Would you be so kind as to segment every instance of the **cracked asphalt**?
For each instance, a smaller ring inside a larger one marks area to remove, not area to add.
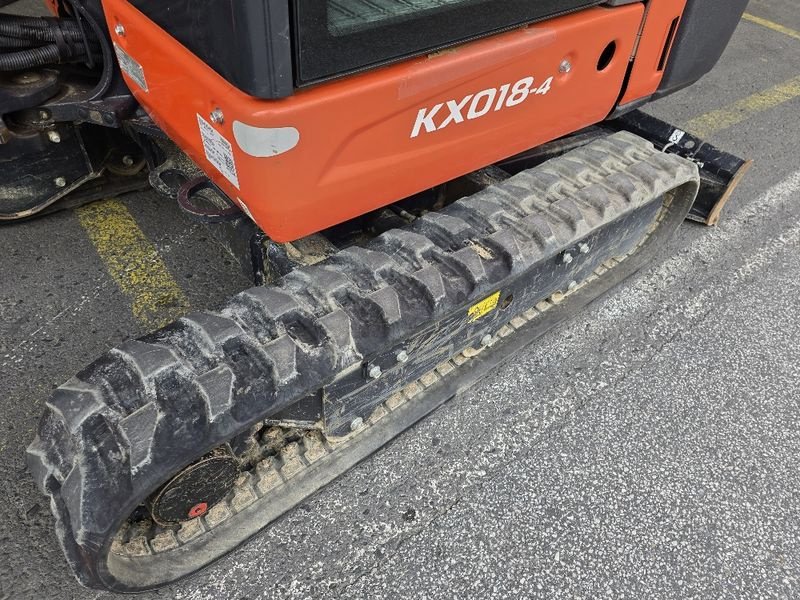
[[[452,401],[199,576],[141,598],[217,599],[300,598],[699,598],[795,598],[800,596],[800,267],[800,98],[793,98],[710,136],[719,147],[757,161],[716,229],[685,224],[656,263],[523,352],[464,395]],[[54,537],[50,513],[25,468],[23,455],[49,392],[110,346],[145,332],[130,312],[130,304],[104,270],[74,212],[63,213],[0,229],[0,598],[112,598],[109,594],[84,590],[73,580]],[[800,40],[744,21],[717,69],[696,86],[651,105],[648,111],[677,125],[800,75]],[[214,306],[246,284],[201,227],[187,222],[174,205],[147,192],[122,199],[195,308]],[[800,31],[800,14],[793,0],[752,0],[749,12]]]

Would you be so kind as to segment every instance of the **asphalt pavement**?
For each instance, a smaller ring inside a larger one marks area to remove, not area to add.
[[[189,581],[140,597],[201,599],[312,598],[800,598],[800,268],[800,93],[786,93],[800,72],[800,16],[795,0],[752,0],[748,13],[788,29],[789,33],[746,19],[716,70],[697,85],[649,106],[648,111],[677,125],[702,121],[719,147],[756,161],[716,229],[686,223],[656,263],[565,325],[553,331],[467,393],[449,403],[222,560]],[[86,591],[74,581],[58,547],[49,510],[25,469],[24,454],[48,394],[107,348],[147,331],[148,325],[133,314],[130,297],[108,273],[79,215],[71,211],[0,229],[0,567],[0,598],[111,598],[109,594]],[[121,199],[194,309],[212,307],[248,284],[201,226],[189,222],[172,203],[148,192]],[[727,128],[725,114],[741,121]]]

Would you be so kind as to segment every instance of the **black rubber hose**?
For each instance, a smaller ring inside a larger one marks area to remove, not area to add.
[[[36,48],[29,49],[12,52],[0,53],[0,72],[4,72],[30,69],[38,67],[57,64],[74,63],[81,63],[87,61],[88,57],[83,53],[68,57],[61,56],[57,47],[53,44]],[[91,58],[96,61],[102,60],[102,54],[98,52],[93,52]]]
[[[54,44],[50,44],[42,47],[24,50],[8,53],[0,54],[0,71],[18,71],[46,65],[61,62],[61,59],[58,47]]]
[[[74,19],[65,19],[49,17],[29,17],[0,14],[0,72],[23,70],[51,64],[59,64],[69,62],[85,62],[92,69],[98,60],[103,64],[103,74],[97,88],[93,91],[92,98],[106,90],[110,81],[112,58],[110,49],[104,38],[104,32],[93,20],[83,7],[72,5],[78,18]],[[91,27],[91,31],[86,31],[80,19],[85,19]]]
[[[39,29],[22,27],[0,21],[0,35],[45,43],[54,42],[56,38],[56,32],[52,29],[43,30]],[[82,38],[82,33],[79,29],[62,27],[61,32],[63,37],[75,41],[80,41]]]
[[[41,45],[41,43],[36,41],[4,36],[0,34],[0,49],[23,49],[35,47]]]
[[[76,41],[82,41],[83,34],[77,22],[68,20],[62,20],[50,18],[30,17],[10,17],[6,15],[0,15],[0,35],[10,37],[42,42],[56,42],[56,29],[60,29],[63,37]]]

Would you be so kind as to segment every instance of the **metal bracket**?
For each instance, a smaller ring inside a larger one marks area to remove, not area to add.
[[[627,130],[649,140],[660,150],[666,153],[679,155],[696,163],[700,170],[701,184],[698,196],[686,219],[712,226],[719,222],[724,208],[741,181],[753,164],[752,160],[744,159],[722,150],[692,134],[640,111],[636,110],[624,115],[611,123],[615,128]]]

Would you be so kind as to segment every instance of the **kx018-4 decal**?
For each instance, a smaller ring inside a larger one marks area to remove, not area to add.
[[[536,87],[534,77],[529,76],[521,79],[513,84],[508,83],[495,88],[484,89],[474,94],[470,94],[459,100],[451,100],[437,104],[431,107],[420,109],[411,132],[411,138],[416,138],[422,133],[430,133],[441,130],[452,124],[462,123],[466,120],[474,120],[485,116],[490,113],[520,105],[534,95],[545,95],[550,91],[554,77],[549,77],[540,86]]]

